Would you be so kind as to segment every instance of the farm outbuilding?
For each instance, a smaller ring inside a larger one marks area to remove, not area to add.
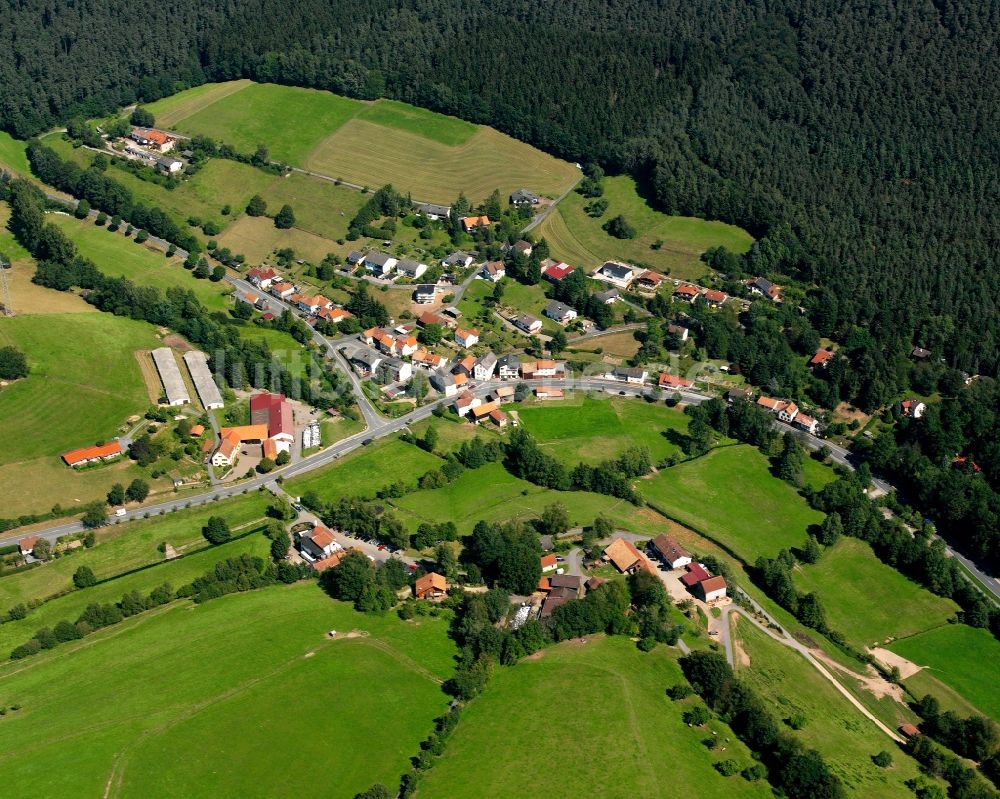
[[[152,356],[164,388],[167,404],[171,406],[177,406],[190,403],[190,398],[182,376],[172,350],[167,347],[162,347],[152,351]]]
[[[188,351],[183,357],[203,406],[207,410],[222,408],[224,405],[222,396],[218,386],[215,382],[208,366],[208,359],[205,353],[200,351]]]

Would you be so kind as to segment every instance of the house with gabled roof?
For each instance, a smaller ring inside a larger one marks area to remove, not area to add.
[[[757,277],[746,284],[750,293],[776,301],[781,298],[781,287],[775,284],[763,277]]]
[[[693,559],[688,551],[670,537],[665,534],[661,534],[651,540],[651,546],[654,551],[663,562],[672,569],[677,569],[685,566],[691,563]]]
[[[435,572],[430,572],[416,579],[413,590],[414,596],[418,599],[431,600],[439,600],[447,595],[448,585],[445,577]]]
[[[542,328],[543,324],[540,320],[528,314],[521,314],[510,321],[514,326],[528,335],[533,335],[539,332]]]
[[[473,375],[475,379],[481,381],[492,379],[497,363],[497,357],[491,350],[476,361],[473,371]]]
[[[425,216],[429,219],[435,220],[450,218],[450,214],[451,210],[450,206],[427,203],[419,203],[415,209],[418,214]]]
[[[728,300],[728,296],[726,293],[716,289],[705,289],[702,294],[702,296],[706,303],[713,307],[717,307],[723,304]]]
[[[528,257],[533,253],[533,247],[531,243],[522,239],[517,241],[511,246],[511,250],[517,255],[521,255]]]
[[[299,538],[300,550],[307,559],[323,560],[342,548],[336,540],[332,531],[320,525],[315,525],[311,530],[301,533]]]
[[[479,277],[486,280],[496,283],[506,275],[506,270],[504,261],[489,261],[485,263],[479,272]]]
[[[817,367],[826,368],[829,362],[833,359],[835,352],[831,350],[822,348],[817,350],[813,357],[809,360],[809,367]]]
[[[280,275],[272,267],[253,267],[248,270],[247,274],[247,278],[249,282],[265,291],[268,290],[273,282],[280,280]]]
[[[648,377],[647,371],[639,367],[616,367],[604,373],[604,379],[613,380],[630,384],[640,385],[645,383]]]
[[[545,307],[543,311],[544,315],[561,324],[566,324],[576,318],[578,314],[576,310],[562,302],[555,300],[551,300]]]
[[[631,267],[625,264],[614,261],[607,261],[593,273],[592,278],[609,283],[621,289],[627,289],[632,282],[635,276],[635,270]]]
[[[701,290],[696,286],[686,283],[682,283],[676,287],[673,293],[674,298],[683,301],[692,302],[701,294]]]
[[[458,345],[462,347],[467,348],[474,346],[479,340],[479,330],[474,328],[468,330],[461,328],[456,328],[455,333],[455,340]]]
[[[614,565],[620,572],[629,574],[642,569],[655,573],[655,569],[652,565],[632,543],[632,542],[622,538],[617,538],[604,549],[604,559]]]
[[[377,252],[373,252],[365,255],[362,263],[365,268],[374,275],[378,277],[383,277],[393,272],[398,262],[396,258],[387,254]]]
[[[662,276],[654,272],[648,270],[639,274],[635,279],[637,287],[642,290],[652,292],[658,290],[664,279]]]
[[[519,357],[514,354],[508,354],[499,359],[497,363],[498,372],[498,377],[503,380],[519,379],[521,366]]]
[[[543,267],[541,271],[542,277],[554,283],[559,283],[566,277],[573,272],[576,268],[562,262],[553,262],[548,265]]]
[[[666,373],[660,373],[658,383],[659,387],[665,389],[675,389],[690,388],[694,386],[693,381]]]
[[[920,419],[926,410],[926,404],[915,398],[909,398],[901,402],[901,409],[904,416],[909,418]]]
[[[442,266],[451,267],[466,268],[472,264],[474,260],[472,255],[464,251],[459,250],[452,253],[442,260]]]
[[[428,270],[428,266],[413,259],[405,258],[398,261],[396,265],[396,270],[404,277],[411,279],[417,279],[421,276]]]
[[[538,205],[540,201],[540,197],[524,188],[520,188],[512,193],[509,198],[511,205],[518,206],[531,206]]]
[[[480,228],[484,227],[488,227],[493,224],[487,215],[480,215],[478,216],[474,216],[466,217],[461,220],[461,226],[466,233],[471,233]]]
[[[429,382],[434,389],[446,397],[453,397],[458,393],[459,388],[454,375],[448,372],[439,371],[431,374],[429,378]]]
[[[474,395],[471,391],[466,390],[455,400],[454,407],[457,413],[461,416],[465,416],[472,412],[477,407],[482,405],[482,400]]]

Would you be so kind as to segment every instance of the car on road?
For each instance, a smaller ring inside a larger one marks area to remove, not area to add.
[[[296,503],[292,503],[292,506],[294,510],[301,513],[303,510],[303,506],[300,504]]]
[[[712,630],[710,631],[709,632],[709,636],[714,637],[718,637],[720,634],[718,630]]]
[[[362,446],[369,446],[375,440],[372,438],[367,438],[362,442]]]

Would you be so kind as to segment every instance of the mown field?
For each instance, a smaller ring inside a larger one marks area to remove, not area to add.
[[[30,175],[30,169],[25,150],[25,142],[14,138],[5,131],[0,131],[0,166],[5,166],[23,175]]]
[[[1000,693],[997,689],[1000,684],[1000,643],[986,630],[971,628],[965,625],[948,625],[893,642],[887,648],[924,668],[904,683],[918,697],[928,692],[941,696],[934,681],[938,681],[956,692],[980,711],[1000,721]]]
[[[161,252],[135,243],[134,237],[126,238],[122,232],[109,232],[107,228],[94,225],[92,220],[80,220],[59,213],[49,218],[74,241],[83,257],[92,260],[101,272],[112,277],[123,276],[138,284],[155,287],[164,292],[169,288],[175,287],[194,292],[199,301],[210,310],[225,310],[229,304],[227,298],[231,291],[229,284],[196,279],[190,270],[184,269],[182,259],[175,257],[169,259]]]
[[[268,212],[273,215],[286,203],[295,209],[295,227],[332,240],[346,237],[349,223],[366,200],[366,196],[358,191],[334,185],[329,182],[292,172],[286,177],[277,179],[261,194],[267,203]],[[283,232],[274,227],[277,233]]]
[[[586,463],[593,464],[616,456],[631,446],[647,447],[654,464],[680,451],[679,445],[669,437],[670,431],[682,435],[686,433],[689,417],[678,410],[668,408],[662,404],[652,404],[632,399],[611,398],[599,395],[589,398],[579,394],[573,398],[518,407],[518,414],[525,429],[538,439],[544,451],[566,464]]]
[[[147,394],[134,351],[158,346],[153,328],[147,324],[106,314],[54,314],[0,319],[0,344],[15,346],[27,355],[31,372],[29,377],[0,390],[0,422],[5,429],[25,433],[9,436],[0,459],[0,465],[41,457],[56,457],[68,448],[91,445],[95,440],[111,438],[128,416],[148,406]]]
[[[910,580],[895,569],[879,561],[867,543],[853,538],[842,538],[832,547],[826,549],[817,564],[798,566],[793,576],[796,587],[801,592],[816,592],[820,598],[830,627],[841,632],[849,642],[860,648],[873,646],[893,637],[905,637],[946,624],[959,608],[954,602],[937,596]]]
[[[739,675],[757,689],[771,704],[772,712],[782,720],[798,713],[805,715],[805,725],[794,734],[807,746],[819,750],[847,789],[848,795],[860,799],[903,799],[913,795],[903,783],[919,773],[917,764],[904,753],[870,721],[860,714],[820,673],[797,654],[771,639],[741,618],[738,624],[738,637],[750,664],[739,667]],[[871,757],[881,750],[889,750],[895,763],[887,770],[872,764]]]
[[[638,194],[634,180],[629,176],[606,178],[604,196],[609,202],[608,210],[599,218],[591,218],[584,209],[592,200],[572,192],[541,225],[537,234],[547,240],[555,257],[590,271],[609,259],[622,260],[644,265],[682,279],[696,279],[710,271],[699,259],[702,253],[713,246],[724,246],[732,252],[740,254],[748,250],[753,240],[749,234],[736,226],[689,217],[672,217],[655,210]],[[637,231],[637,238],[626,240],[614,238],[603,230],[602,224],[621,213]],[[654,250],[651,245],[662,240],[662,247]]]
[[[16,604],[44,600],[60,592],[73,590],[72,575],[82,566],[90,567],[99,581],[109,580],[134,570],[164,562],[166,556],[157,549],[164,541],[180,554],[187,555],[210,546],[202,534],[202,529],[212,515],[223,515],[236,536],[262,518],[271,498],[269,494],[253,493],[218,505],[181,511],[163,516],[104,527],[97,531],[97,542],[93,548],[80,548],[67,555],[37,567],[0,578],[0,609],[5,610]]]
[[[0,751],[4,751],[5,778],[21,797],[126,797],[291,796],[348,799],[377,781],[394,786],[448,701],[438,683],[450,673],[453,648],[443,619],[404,623],[393,616],[365,616],[329,599],[312,582],[223,597],[201,606],[178,602],[30,660],[0,666],[0,695],[5,703],[22,705],[0,724]],[[361,637],[329,641],[325,634],[329,629],[364,631]]]
[[[728,740],[725,751],[710,752],[701,742],[709,730],[690,728],[680,718],[688,703],[672,703],[664,694],[665,687],[683,680],[673,652],[662,646],[645,655],[625,638],[588,637],[587,643],[569,642],[545,649],[539,658],[526,660],[511,668],[498,669],[485,692],[466,708],[444,754],[419,785],[418,797],[518,799],[529,796],[663,797],[671,786],[688,786],[700,799],[771,796],[767,783],[749,783],[740,776],[722,777],[711,764],[730,757],[747,766],[751,756],[722,723],[712,721],[712,729]]]
[[[809,525],[822,522],[822,514],[810,508],[793,487],[771,475],[767,458],[748,444],[718,448],[700,458],[666,469],[639,486],[644,497],[665,513],[725,546],[745,562],[752,563],[760,556],[774,557],[780,549],[803,545]]]
[[[329,252],[344,252],[347,248],[338,246],[334,241],[299,228],[277,229],[270,218],[262,217],[250,217],[244,215],[228,226],[216,239],[220,247],[227,247],[234,253],[244,254],[249,264],[258,264],[265,261],[276,250],[289,248],[293,250],[297,258],[303,258],[313,263],[319,263]]]

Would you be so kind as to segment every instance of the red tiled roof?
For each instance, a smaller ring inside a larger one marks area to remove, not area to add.
[[[557,558],[555,554],[548,554],[540,557],[540,564],[543,569],[555,567],[557,564]]]
[[[687,565],[688,573],[681,577],[681,582],[686,586],[691,587],[711,577],[706,570],[698,563],[692,563]]]
[[[823,364],[830,360],[834,356],[834,352],[826,349],[819,349],[809,362],[809,365],[815,366]]]
[[[83,448],[64,453],[62,457],[65,463],[72,466],[80,463],[98,458],[106,458],[122,454],[121,444],[117,441],[113,441],[103,445]]]
[[[560,281],[575,270],[575,268],[564,263],[560,262],[548,267],[542,271],[542,275],[547,278],[554,281]]]

